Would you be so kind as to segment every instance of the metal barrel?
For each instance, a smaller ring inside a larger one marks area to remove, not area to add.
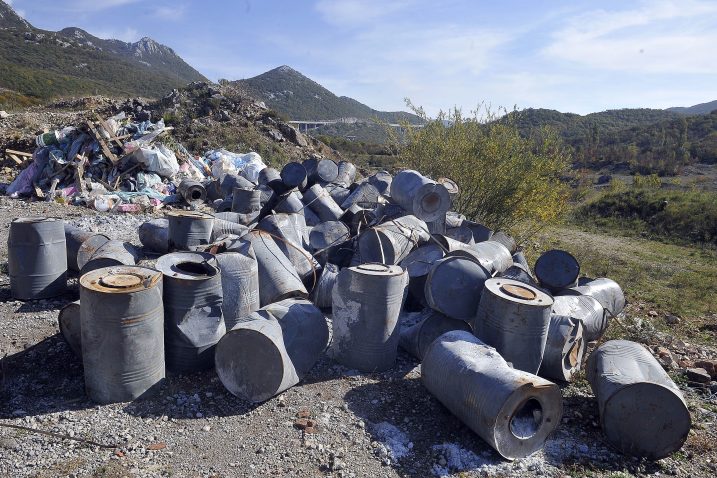
[[[449,228],[457,227],[461,226],[466,219],[465,215],[459,213],[454,211],[448,211],[446,214],[446,227]]]
[[[465,321],[450,318],[430,308],[425,308],[420,314],[419,322],[407,328],[401,330],[399,344],[402,348],[422,362],[429,345],[444,333],[455,330],[461,330],[471,333],[470,326]]]
[[[314,226],[309,234],[309,247],[315,254],[316,259],[322,264],[327,262],[329,256],[335,248],[341,247],[351,236],[349,228],[342,221],[327,221]]]
[[[239,248],[234,248],[232,252],[227,252],[217,255],[216,259],[220,268],[223,297],[222,304],[222,311],[226,329],[229,330],[237,324],[241,318],[260,308],[258,266],[252,243],[246,242]]]
[[[432,243],[427,243],[416,249],[406,256],[399,264],[407,271],[409,278],[409,294],[414,300],[420,304],[427,304],[425,294],[425,284],[430,270],[434,263],[444,257],[444,250],[436,244]]]
[[[314,211],[321,221],[338,220],[344,212],[336,203],[327,191],[318,184],[314,184],[305,191],[303,195],[303,201],[306,206]]]
[[[476,252],[478,256],[489,261],[493,264],[493,270],[498,273],[502,272],[513,265],[512,255],[508,249],[502,244],[498,242],[490,240],[477,243],[470,248]]]
[[[239,174],[231,173],[226,173],[222,179],[220,185],[220,189],[223,197],[227,197],[233,194],[234,189],[238,187],[240,188],[253,189],[255,185],[250,181]]]
[[[266,167],[260,171],[258,177],[258,181],[259,185],[263,185],[267,186],[271,189],[278,194],[284,193],[287,189],[287,188],[283,181],[279,171],[274,168]]]
[[[391,198],[408,212],[425,221],[432,221],[441,217],[450,209],[451,201],[449,194],[445,187],[413,170],[405,170],[398,173],[393,179],[391,186]]]
[[[431,234],[445,234],[447,229],[446,226],[446,216],[444,215],[436,220],[427,222],[428,229]]]
[[[504,271],[498,274],[497,276],[503,278],[516,280],[530,285],[534,287],[547,292],[547,290],[541,288],[537,282],[528,271],[519,264],[515,264]]]
[[[457,183],[451,179],[443,177],[437,180],[436,182],[444,186],[448,192],[452,203],[454,202],[460,191]]]
[[[576,293],[596,299],[602,306],[607,311],[613,316],[616,316],[623,312],[625,305],[625,299],[624,294],[619,284],[608,278],[597,278],[581,285],[560,292],[556,295],[571,294]]]
[[[473,237],[474,242],[477,243],[490,240],[493,234],[493,231],[487,227],[479,223],[473,221],[465,220],[461,224],[471,229]]]
[[[400,332],[398,325],[398,318],[406,297],[408,281],[408,274],[399,266],[379,264],[363,264],[355,267],[344,268],[339,273],[332,294],[332,313],[333,339],[331,347],[332,356],[338,362],[350,368],[367,372],[388,370],[395,364]]]
[[[470,246],[474,245],[475,243],[472,230],[467,226],[463,224],[457,227],[446,228],[445,236],[457,242]]]
[[[486,280],[490,279],[490,272],[478,262],[470,258],[453,256],[437,260],[431,267],[425,282],[425,295],[428,306],[454,319],[470,321],[475,317]]]
[[[233,189],[232,212],[235,212],[245,214],[258,213],[262,210],[261,197],[261,191],[257,189],[253,188],[238,187]]]
[[[262,306],[287,298],[298,297],[304,298],[308,296],[308,292],[294,266],[270,235],[263,231],[255,230],[243,236],[246,240],[250,241],[254,249],[258,265],[260,302]]]
[[[365,182],[360,184],[345,198],[340,207],[343,209],[348,209],[353,205],[357,205],[363,207],[374,207],[379,201],[380,194],[377,188],[373,185],[367,182]]]
[[[77,227],[68,224],[64,224],[64,228],[66,248],[66,252],[68,269],[77,272],[79,271],[79,267],[77,263],[77,256],[79,249],[84,241],[88,239],[96,233],[83,230]]]
[[[216,344],[225,333],[226,329],[222,313],[222,287],[221,276],[216,259],[212,254],[197,252],[175,252],[159,257],[155,266],[163,275],[164,289],[163,294],[165,333],[165,352],[167,369],[179,373],[187,373],[211,368],[214,364],[214,349]]]
[[[326,159],[312,159],[314,158],[306,160],[302,163],[307,172],[308,183],[311,184],[322,182],[328,183],[336,180],[338,173],[338,166],[334,161]]]
[[[217,346],[216,353],[216,369],[221,382],[233,395],[254,403],[263,402],[297,384],[319,359],[327,344],[329,333],[326,317],[310,302],[303,300],[288,299],[270,305],[246,317],[224,336]]]
[[[556,249],[547,251],[540,256],[535,264],[535,274],[540,284],[553,292],[558,292],[563,289],[576,286],[580,270],[580,266],[577,260],[568,252]]]
[[[308,207],[304,207],[303,212],[306,222],[307,226],[311,226],[312,227],[317,225],[321,223],[322,221],[316,213],[312,209]]]
[[[301,195],[295,191],[291,191],[279,197],[277,202],[273,210],[278,213],[296,213],[305,214],[305,207],[301,200]]]
[[[613,340],[605,343],[592,352],[587,363],[587,378],[597,399],[602,429],[609,442],[622,453],[654,460],[665,458],[682,447],[691,428],[691,417],[686,403],[679,389],[653,356],[640,344],[624,340]]]
[[[13,220],[10,225],[8,240],[8,269],[12,297],[21,300],[30,300],[54,297],[62,294],[66,291],[67,283],[67,255],[64,226],[64,222],[60,219],[41,217],[21,217]]]
[[[561,295],[554,296],[552,310],[553,315],[567,316],[572,317],[580,321],[583,325],[583,332],[584,340],[588,342],[599,340],[608,328],[609,322],[609,318],[601,304],[595,299],[589,296],[575,295]]]
[[[428,228],[425,222],[413,216],[409,215],[398,218],[364,230],[358,238],[358,248],[361,260],[365,263],[372,262],[387,264],[397,264],[402,260],[417,246],[429,240]]]
[[[242,216],[240,213],[228,211],[218,212],[214,214],[215,220],[218,219],[239,224],[242,224]]]
[[[280,175],[285,186],[290,189],[296,188],[303,191],[307,185],[307,172],[305,167],[300,162],[288,162],[282,169]]]
[[[260,192],[260,201],[261,207],[260,218],[267,214],[269,214],[278,200],[279,196],[276,192],[267,185],[258,185],[256,189]]]
[[[195,204],[202,203],[206,200],[207,192],[204,186],[198,181],[190,179],[185,179],[180,182],[177,191],[188,204]]]
[[[231,211],[232,196],[228,196],[230,197],[222,199],[217,199],[212,202],[212,208],[218,213],[222,213],[226,212]]]
[[[514,265],[517,265],[525,271],[532,276],[531,268],[523,251],[519,250],[512,254],[512,260]]]
[[[393,180],[393,176],[386,171],[379,171],[371,176],[367,179],[368,183],[376,189],[380,195],[386,196],[390,196],[391,192],[391,185]]]
[[[423,386],[457,417],[506,459],[514,459],[527,456],[541,449],[548,437],[562,421],[562,399],[558,385],[537,376],[510,367],[495,349],[485,344],[468,332],[460,330],[448,332],[436,339],[428,347],[421,365],[421,374]]]
[[[337,176],[334,181],[334,182],[343,186],[347,188],[353,183],[356,177],[357,170],[354,164],[350,162],[343,160],[338,163],[338,168]]]
[[[145,222],[139,227],[138,232],[140,242],[145,249],[154,253],[163,254],[169,252],[169,220],[165,218],[157,218]]]
[[[343,186],[332,183],[327,184],[323,186],[338,205],[342,204],[348,197],[351,193],[351,191]]]
[[[319,308],[323,310],[330,310],[332,307],[332,293],[339,272],[339,268],[337,265],[327,262],[323,267],[317,283],[311,293],[310,297],[313,303]]]
[[[214,218],[211,215],[195,211],[177,211],[179,210],[166,213],[168,224],[169,250],[191,250],[199,246],[208,244],[210,241]]]
[[[58,324],[61,334],[74,354],[81,359],[82,355],[80,301],[78,300],[68,304],[61,309],[58,316]]]
[[[352,235],[357,235],[362,230],[375,221],[376,217],[372,210],[362,208],[357,204],[352,204],[344,213],[340,219],[343,222],[349,227]]]
[[[164,312],[162,296],[162,274],[156,270],[137,266],[118,266],[95,270],[82,276],[80,280],[80,292],[81,340],[86,392],[93,401],[100,403],[109,403],[135,400],[160,383],[165,378],[164,344]]]
[[[81,268],[80,274],[83,275],[91,271],[107,267],[123,265],[129,266],[136,264],[138,254],[134,246],[129,243],[115,240],[111,240],[106,242],[98,248],[86,263]]]
[[[445,234],[433,234],[433,238],[441,245],[446,252],[451,252],[457,250],[471,249],[471,245],[460,240],[454,238]]]
[[[471,325],[476,336],[487,344],[494,347],[514,368],[531,373],[538,373],[545,349],[553,299],[547,294],[524,283],[510,279],[492,278],[485,282],[476,314]]]
[[[239,223],[234,222],[221,219],[215,217],[211,234],[210,239],[213,242],[223,235],[230,234],[236,235],[241,237],[249,231],[248,227]]]
[[[261,220],[257,226],[257,229],[269,233],[279,248],[290,261],[296,271],[303,280],[315,274],[314,258],[303,248],[303,232],[306,226],[304,220],[304,216],[300,214],[286,214],[280,213],[278,214],[270,215]]]
[[[77,263],[80,270],[85,266],[88,261],[92,258],[96,251],[106,243],[111,240],[109,237],[103,234],[95,234],[83,242],[78,250],[77,257]]]
[[[574,374],[580,370],[585,350],[585,342],[583,336],[583,326],[581,321],[569,316],[554,315],[550,317],[547,340],[542,362],[538,374],[543,377],[562,382],[568,382],[572,380]]]
[[[514,238],[503,231],[499,231],[492,234],[490,241],[498,242],[504,245],[509,251],[511,255],[517,252],[518,246]]]

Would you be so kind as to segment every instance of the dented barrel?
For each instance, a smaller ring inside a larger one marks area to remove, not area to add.
[[[367,182],[375,188],[380,195],[389,196],[391,193],[391,187],[393,179],[392,175],[386,171],[379,171],[368,178]]]
[[[552,308],[552,313],[556,315],[572,317],[580,321],[583,325],[583,329],[584,339],[588,342],[599,340],[608,328],[609,322],[609,317],[605,312],[603,308],[598,301],[591,297],[579,295],[567,295],[563,296],[555,296]]]
[[[425,286],[427,277],[434,263],[444,257],[444,250],[438,245],[430,242],[421,246],[414,250],[400,262],[401,267],[407,270],[409,277],[409,294],[416,302],[426,305]]]
[[[619,315],[624,310],[625,304],[625,299],[624,294],[619,284],[608,278],[598,278],[580,285],[559,292],[558,295],[578,294],[594,298],[610,315],[615,316]]]
[[[541,449],[548,437],[560,423],[562,416],[562,399],[559,387],[555,384],[529,373],[511,368],[495,349],[483,343],[468,331],[450,331],[432,342],[427,349],[421,365],[421,376],[424,387],[466,425],[505,458],[510,459],[525,457]]]
[[[157,218],[145,222],[138,228],[139,240],[146,250],[159,254],[164,254],[169,252],[169,221],[165,218]]]
[[[417,246],[427,241],[430,237],[426,223],[414,216],[409,215],[388,221],[363,231],[358,238],[358,250],[362,263],[374,262],[392,265],[400,262]]]
[[[327,221],[338,220],[344,212],[336,203],[327,190],[318,184],[314,184],[303,193],[303,201],[306,206],[315,212],[321,221]]]
[[[390,187],[390,194],[393,200],[411,214],[425,221],[434,221],[445,215],[451,205],[451,198],[445,187],[413,170],[405,170],[400,172],[394,177]]]
[[[597,399],[602,429],[609,442],[616,448],[625,454],[656,460],[664,458],[681,448],[688,436],[691,426],[691,417],[682,393],[653,356],[640,344],[625,340],[613,340],[605,343],[591,353],[587,366],[587,378]]]
[[[165,376],[164,345],[164,312],[162,296],[162,274],[156,270],[137,266],[117,266],[92,271],[82,276],[80,282],[81,347],[83,360],[86,393],[94,401],[100,403],[113,403],[133,400],[143,395],[162,381]]]
[[[356,175],[356,168],[354,164],[347,161],[343,160],[338,163],[338,167],[337,176],[334,181],[334,182],[343,186],[347,188],[354,182]]]
[[[33,300],[54,297],[64,293],[67,285],[67,256],[64,223],[61,219],[41,217],[21,217],[13,220],[10,225],[8,240],[8,272],[12,297],[21,300]]]
[[[517,369],[532,373],[537,373],[541,364],[546,343],[553,299],[547,294],[527,284],[515,280],[500,278],[493,278],[485,281],[477,312],[472,322],[473,331],[480,340],[493,347],[509,362]]]
[[[470,333],[471,329],[467,322],[460,320],[450,318],[430,308],[425,308],[420,314],[419,321],[410,327],[402,328],[400,335],[399,346],[419,360],[422,361],[430,344],[446,332],[457,330],[462,330]]]
[[[241,318],[260,308],[259,285],[258,266],[254,250],[250,242],[245,242],[230,252],[220,253],[216,257],[220,270],[223,296],[222,305],[222,311],[227,330],[231,329]]]
[[[214,218],[211,215],[195,211],[180,211],[179,210],[166,213],[168,221],[168,237],[170,250],[193,250],[200,246],[208,244],[210,241]]]
[[[212,254],[197,252],[177,252],[164,255],[158,259],[155,268],[163,273],[163,297],[165,321],[165,348],[167,368],[174,372],[185,373],[208,369],[214,365],[214,347],[226,330],[222,312],[222,288],[221,277],[216,260]]]
[[[315,274],[314,258],[303,248],[303,234],[306,227],[304,215],[298,214],[288,214],[278,213],[266,217],[261,220],[257,226],[257,229],[269,233],[286,257],[290,260],[296,271],[302,279],[307,279]]]
[[[337,265],[327,262],[324,265],[317,283],[311,293],[311,300],[316,306],[323,310],[330,310],[332,307],[332,292],[336,282],[339,271],[339,267]]]
[[[333,338],[331,352],[334,359],[347,367],[367,372],[388,370],[395,364],[400,332],[398,325],[398,318],[406,296],[408,281],[408,275],[400,266],[371,263],[342,269],[339,273],[332,294],[332,308]]]
[[[580,370],[585,350],[585,342],[583,336],[583,326],[581,321],[569,316],[551,315],[545,349],[538,375],[555,381],[566,382],[571,381],[574,374]]]
[[[379,201],[380,194],[377,188],[373,185],[367,182],[365,182],[358,185],[344,200],[339,206],[343,209],[349,209],[352,205],[357,205],[361,207],[374,207]]]

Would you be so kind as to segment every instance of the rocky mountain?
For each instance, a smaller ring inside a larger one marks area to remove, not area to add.
[[[412,123],[421,123],[422,121],[418,116],[405,112],[386,112],[376,110],[349,97],[336,95],[318,83],[305,76],[291,67],[284,65],[254,77],[233,82],[241,87],[253,96],[265,102],[267,106],[287,116],[293,120],[331,120],[343,118],[353,118],[364,120],[377,119],[391,123],[407,120]]]
[[[42,100],[58,96],[94,94],[159,97],[173,88],[195,81],[206,81],[205,77],[185,62],[170,48],[160,44],[147,37],[133,43],[98,38],[81,29],[73,27],[54,32],[37,29],[14,12],[8,4],[0,0],[0,72],[0,87],[25,96]],[[0,106],[7,97],[0,92]]]
[[[717,100],[709,102],[702,103],[688,107],[676,107],[668,108],[667,112],[668,111],[687,115],[708,114],[716,110],[717,110]]]

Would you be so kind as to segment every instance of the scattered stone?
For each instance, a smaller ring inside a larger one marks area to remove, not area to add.
[[[669,325],[675,325],[680,323],[681,322],[680,318],[674,315],[670,314],[667,314],[665,318],[665,322]]]
[[[711,381],[711,377],[709,373],[703,368],[688,368],[685,372],[687,379],[690,381],[702,384],[707,384]]]
[[[10,116],[7,112],[3,110],[4,111],[0,111],[0,119],[5,119],[9,117]]]
[[[717,360],[698,360],[700,361],[695,361],[694,366],[697,368],[701,368],[705,370],[710,376],[713,380],[717,378]]]
[[[657,311],[653,310],[650,310],[648,313],[649,316],[652,317],[657,317],[658,315]]]

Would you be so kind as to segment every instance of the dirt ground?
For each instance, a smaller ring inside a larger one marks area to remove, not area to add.
[[[77,278],[70,279],[67,294],[51,300],[21,302],[11,299],[7,271],[7,237],[10,220],[19,216],[46,215],[95,224],[121,239],[137,241],[131,220],[117,216],[81,219],[98,213],[89,210],[50,203],[25,203],[0,196],[0,334],[1,375],[0,408],[0,475],[11,477],[149,477],[320,476],[325,477],[468,476],[658,476],[711,477],[717,475],[717,459],[715,429],[717,399],[709,390],[690,388],[680,381],[692,413],[693,429],[683,450],[666,459],[654,463],[623,456],[609,447],[600,430],[597,404],[584,379],[563,389],[564,405],[563,420],[542,451],[523,460],[505,461],[433,398],[421,384],[419,363],[401,351],[395,368],[382,374],[359,374],[323,358],[299,385],[262,404],[253,406],[227,393],[213,370],[185,376],[170,375],[156,396],[134,402],[100,406],[91,402],[84,393],[82,365],[58,332],[57,317],[61,307],[78,298]],[[308,433],[294,426],[298,415],[308,413],[317,424],[316,433]],[[65,439],[5,426],[16,425],[63,435]],[[631,284],[623,284],[629,297]]]

